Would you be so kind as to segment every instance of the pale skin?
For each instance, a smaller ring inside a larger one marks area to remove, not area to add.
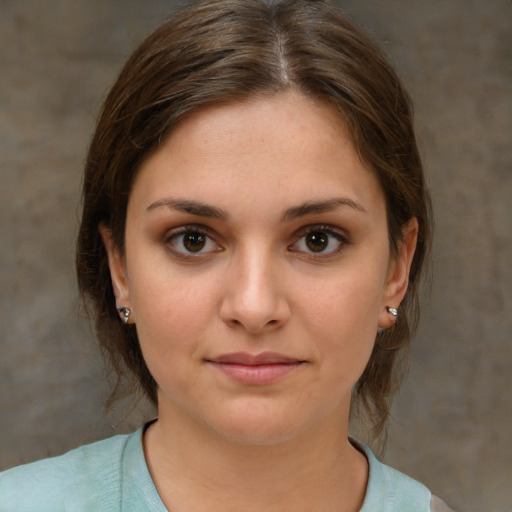
[[[396,258],[390,255],[384,195],[374,174],[359,158],[350,135],[339,116],[328,105],[292,92],[203,109],[183,122],[140,168],[128,202],[125,253],[116,250],[106,226],[100,227],[107,250],[117,305],[130,308],[147,365],[158,385],[158,421],[145,432],[144,447],[149,470],[164,504],[170,511],[313,511],[357,512],[363,503],[368,476],[367,459],[347,440],[351,392],[370,356],[378,327],[390,328],[394,321],[385,306],[398,307],[405,294],[417,235],[417,220],[408,222]],[[256,371],[253,365],[226,363],[226,358],[242,353],[244,358],[278,358]]]

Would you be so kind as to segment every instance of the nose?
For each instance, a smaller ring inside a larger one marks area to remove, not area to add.
[[[220,309],[220,314],[223,321],[231,327],[244,329],[249,333],[254,335],[275,330],[284,325],[290,316],[290,307],[283,281],[279,279],[279,266],[270,255],[265,255],[261,249],[255,248],[251,251],[245,251],[231,262]]]

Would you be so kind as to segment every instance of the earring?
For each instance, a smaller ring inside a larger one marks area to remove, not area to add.
[[[122,320],[124,324],[128,324],[129,319],[130,317],[131,311],[129,308],[125,307],[121,307],[117,308],[118,313],[119,312],[121,316],[121,320]]]
[[[394,318],[394,320],[395,322],[398,316],[398,312],[397,309],[390,307],[386,307],[386,309]]]
[[[396,308],[386,306],[386,311],[392,315],[393,317],[393,323],[395,323],[397,319],[398,315],[398,312]],[[382,334],[388,330],[390,329],[384,328],[379,326],[377,330],[377,334]]]

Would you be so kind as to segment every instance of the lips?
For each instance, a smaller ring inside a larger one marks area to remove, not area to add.
[[[228,377],[240,383],[253,386],[270,384],[279,380],[292,373],[304,364],[304,361],[273,352],[265,352],[258,354],[252,354],[240,352],[234,353],[224,354],[206,361],[208,363]]]
[[[295,358],[291,358],[282,354],[271,352],[265,352],[254,355],[247,353],[240,352],[238,353],[232,353],[219,356],[211,360],[211,362],[225,364],[235,364],[251,366],[274,364],[289,364],[296,363],[301,361]]]

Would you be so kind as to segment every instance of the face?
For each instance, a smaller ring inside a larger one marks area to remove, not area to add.
[[[413,242],[403,245],[396,260],[390,256],[384,197],[374,174],[361,162],[346,127],[329,106],[293,93],[206,108],[184,121],[140,169],[128,203],[125,252],[121,255],[113,246],[107,230],[103,229],[118,306],[130,307],[147,365],[159,387],[159,418],[191,424],[223,438],[248,443],[274,443],[330,425],[347,428],[351,389],[362,373],[371,354],[378,326],[391,327],[392,319],[384,307],[397,307],[405,292]]]

